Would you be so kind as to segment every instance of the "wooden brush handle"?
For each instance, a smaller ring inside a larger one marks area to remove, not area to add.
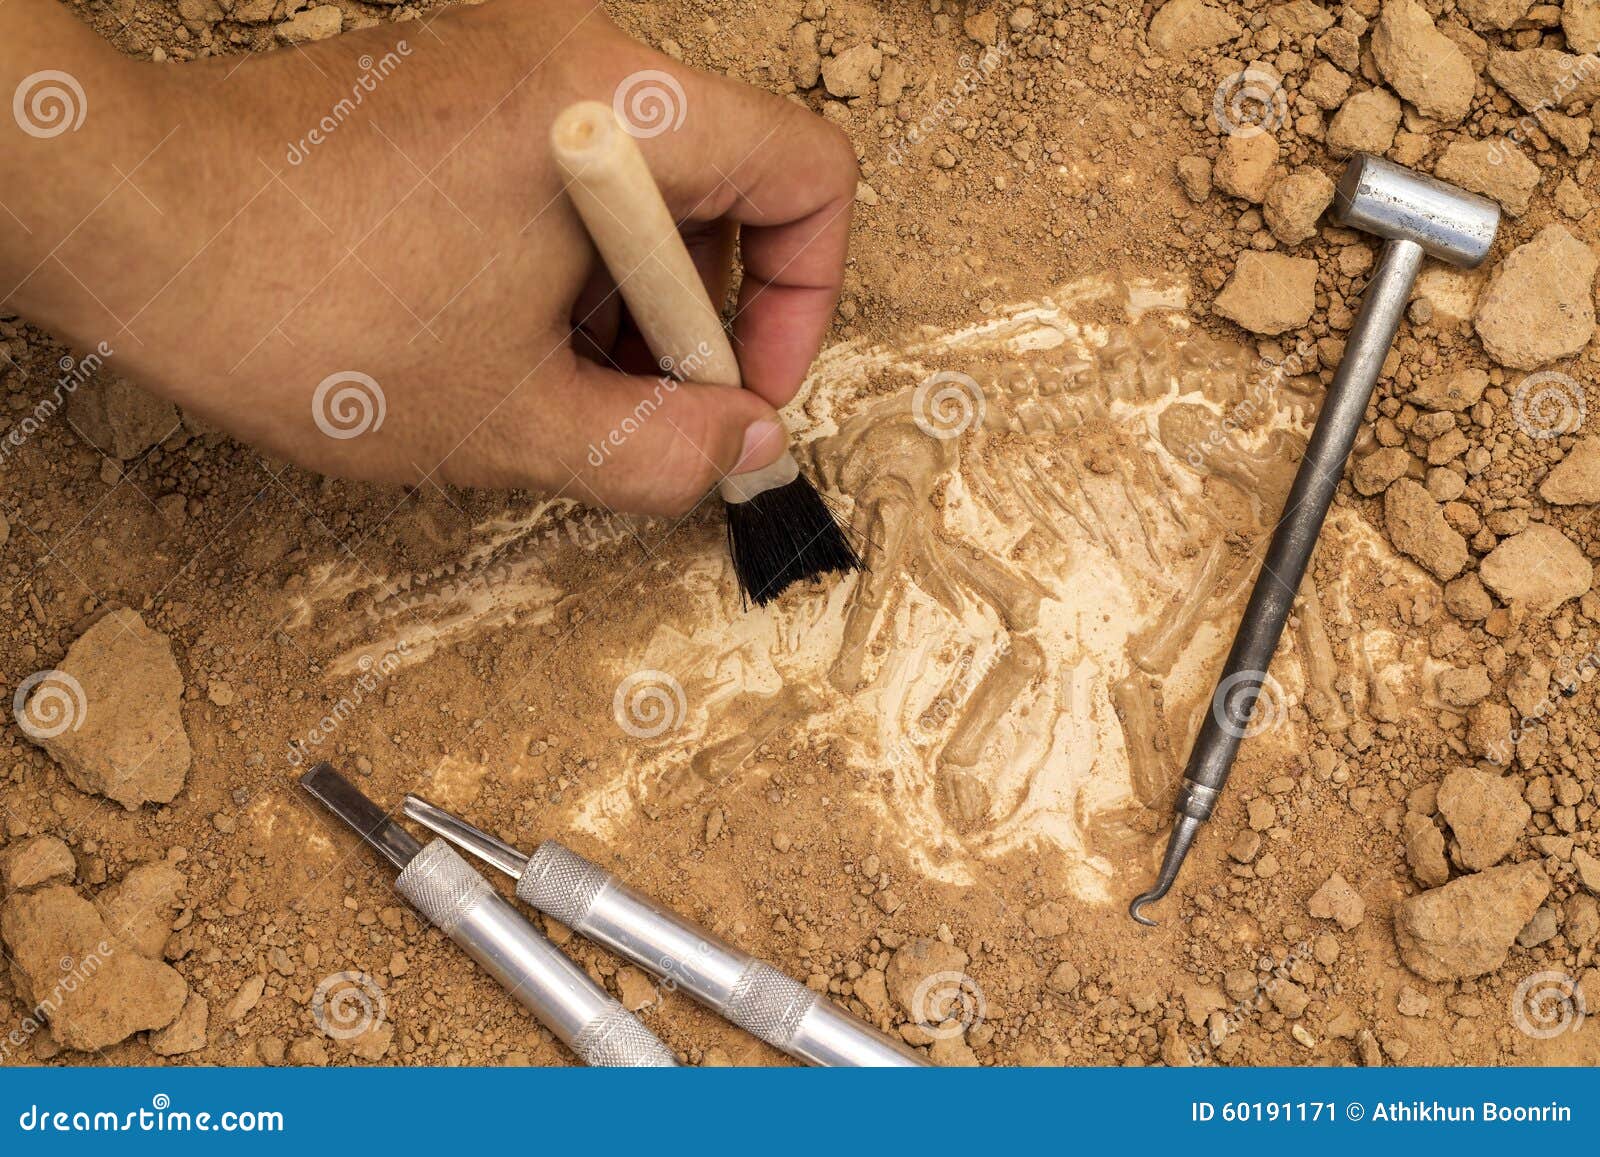
[[[739,366],[718,314],[640,150],[607,105],[588,100],[568,107],[556,118],[551,131],[551,147],[571,199],[651,351],[666,371],[688,382],[741,386]],[[725,500],[736,503],[795,480],[799,467],[787,451],[774,463],[757,471],[729,477],[719,487]]]

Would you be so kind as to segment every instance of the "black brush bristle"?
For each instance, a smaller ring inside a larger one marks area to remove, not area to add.
[[[759,606],[765,606],[796,581],[815,579],[829,572],[847,573],[860,569],[861,560],[825,499],[803,474],[786,485],[766,491],[750,500],[727,504],[729,546],[741,592]]]

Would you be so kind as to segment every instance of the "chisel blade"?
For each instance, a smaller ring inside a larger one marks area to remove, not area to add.
[[[397,868],[403,868],[421,851],[421,845],[407,832],[392,821],[389,815],[325,761],[313,767],[301,777],[300,783],[307,791],[358,834]]]
[[[402,808],[407,817],[419,823],[431,831],[496,868],[515,880],[521,877],[528,863],[528,857],[504,842],[444,810],[413,794],[408,794],[403,801]]]

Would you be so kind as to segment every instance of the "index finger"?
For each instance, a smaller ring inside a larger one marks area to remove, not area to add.
[[[679,131],[640,141],[670,207],[681,220],[729,219],[740,224],[743,274],[733,332],[744,384],[777,408],[793,398],[821,346],[842,287],[858,168],[853,146],[841,131],[798,104],[717,76],[687,74],[684,124]]]

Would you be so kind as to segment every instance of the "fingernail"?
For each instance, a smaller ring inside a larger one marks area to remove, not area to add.
[[[740,457],[733,473],[760,468],[776,458],[784,443],[784,432],[780,423],[770,419],[763,419],[750,424],[745,431]]]

